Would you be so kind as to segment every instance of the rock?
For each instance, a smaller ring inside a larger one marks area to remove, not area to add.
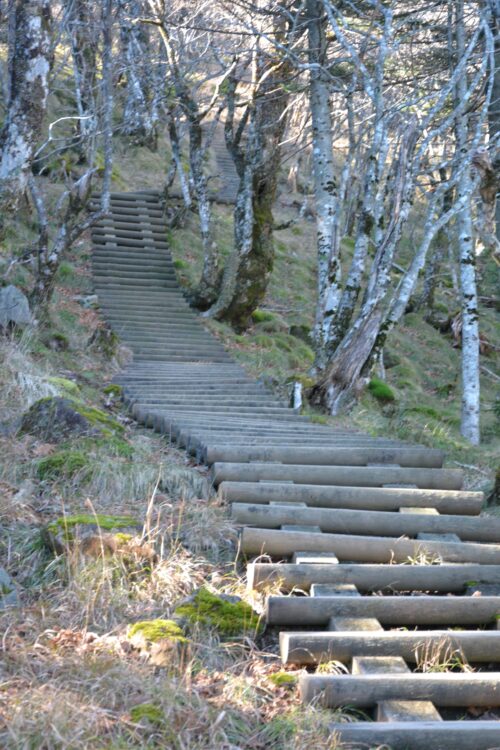
[[[34,434],[42,441],[57,443],[71,436],[93,436],[118,434],[123,433],[124,428],[121,424],[101,410],[91,407],[70,398],[54,397],[48,397],[35,402],[22,417],[20,432]]]
[[[10,325],[25,326],[31,324],[33,320],[30,310],[27,297],[18,289],[12,285],[0,289],[0,327],[5,329]]]
[[[73,296],[73,300],[79,303],[83,308],[87,309],[98,308],[99,304],[98,295],[96,294],[91,294],[89,295],[77,295]]]
[[[224,594],[214,594],[205,587],[201,587],[175,609],[174,616],[175,620],[185,627],[193,630],[197,627],[208,628],[211,632],[215,632],[222,638],[231,638],[251,635],[256,636],[262,631],[263,625],[258,615],[249,604],[243,601],[240,597]]]
[[[77,549],[82,554],[91,557],[98,557],[120,553],[133,555],[138,558],[154,561],[155,555],[154,551],[148,544],[139,544],[140,525],[134,518],[126,516],[115,516],[100,514],[79,514],[72,516],[63,516],[45,526],[41,532],[43,542],[49,549],[57,554],[62,554],[70,548]]]
[[[129,626],[127,636],[133,647],[139,650],[142,656],[146,656],[152,665],[159,666],[166,666],[172,661],[172,652],[181,649],[188,641],[179,625],[171,620],[157,619],[137,622]]]
[[[4,568],[0,567],[0,610],[6,606],[13,606],[19,604],[17,593],[13,581]]]
[[[36,401],[23,416],[20,429],[21,433],[35,434],[40,440],[57,443],[72,436],[97,434],[95,429],[85,417],[76,409],[73,401],[69,399],[60,397],[48,397]]]

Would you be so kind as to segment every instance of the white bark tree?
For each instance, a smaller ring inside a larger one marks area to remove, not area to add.
[[[49,77],[52,53],[50,41],[50,27],[51,23],[50,0],[17,0],[10,4],[9,10],[11,15],[10,21],[13,31],[10,40],[11,48],[9,52],[9,95],[6,120],[0,133],[0,202],[4,205],[16,206],[20,197],[27,187],[32,160],[43,125],[49,89]]]

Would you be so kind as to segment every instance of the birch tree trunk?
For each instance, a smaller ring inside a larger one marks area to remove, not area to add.
[[[478,445],[480,441],[480,388],[479,365],[480,352],[479,347],[478,306],[475,265],[476,267],[475,243],[471,207],[472,184],[470,170],[463,171],[457,187],[457,197],[465,202],[457,217],[457,230],[459,249],[462,323],[462,400],[461,433],[471,444]],[[456,58],[462,59],[465,48],[465,28],[463,0],[456,0],[455,8]],[[462,155],[467,152],[469,134],[468,130],[469,120],[468,114],[462,112],[456,119],[455,129],[457,152]],[[459,80],[456,87],[456,102],[464,101],[467,95],[467,78],[465,74]]]
[[[318,257],[317,276],[317,303],[314,333],[316,353],[316,366],[320,369],[325,363],[325,345],[331,320],[338,302],[338,287],[340,271],[340,264],[338,256],[332,258],[332,248],[335,218],[338,210],[338,189],[333,160],[332,123],[330,107],[330,88],[324,68],[326,61],[326,38],[322,0],[307,0],[306,7],[308,39],[308,55],[310,67],[309,80],[309,98],[312,126],[312,154],[316,216],[317,250]]]
[[[494,68],[493,74],[494,80],[488,115],[488,124],[490,139],[500,136],[500,0],[489,0],[487,2],[490,12],[490,19],[491,27],[494,43],[494,60],[493,64]],[[497,184],[497,192],[500,191],[500,152],[497,151],[497,155],[493,162],[493,167],[495,172]],[[495,227],[497,240],[500,241],[500,200],[496,200],[495,217]],[[500,265],[500,256],[496,260]]]
[[[139,144],[155,149],[157,140],[156,129],[152,114],[151,100],[148,77],[146,71],[150,63],[149,56],[149,49],[150,45],[147,30],[139,21],[143,13],[142,4],[136,0],[120,0],[120,32],[127,85],[123,115],[123,131],[130,136],[134,137]]]
[[[10,58],[9,73],[9,97],[6,120],[0,133],[0,202],[5,206],[15,207],[22,193],[26,190],[34,152],[42,129],[48,93],[48,79],[51,66],[50,31],[51,20],[50,7],[50,0],[16,0],[10,4],[10,13],[15,14],[11,20],[13,27],[13,49],[9,51]]]
[[[96,63],[98,34],[91,0],[66,0],[67,10],[67,23],[71,46],[77,108],[80,119],[78,129],[82,141],[96,130],[96,101],[95,92],[97,67]],[[83,156],[84,150],[81,146],[80,151]]]

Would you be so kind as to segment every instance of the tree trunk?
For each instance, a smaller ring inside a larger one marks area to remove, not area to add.
[[[240,179],[234,215],[234,228],[235,248],[225,267],[220,295],[217,301],[206,315],[229,322],[238,330],[244,330],[249,324],[252,313],[264,299],[274,260],[273,228],[274,224],[272,209],[276,193],[281,155],[281,144],[286,124],[286,109],[290,94],[281,86],[288,72],[288,64],[269,61],[259,71],[263,83],[259,86],[256,100],[251,106],[248,132],[243,151],[239,144],[233,144],[231,151]]]
[[[208,182],[204,167],[203,131],[200,119],[193,116],[189,122],[189,135],[190,165],[195,194],[196,194],[201,237],[204,256],[204,263],[200,280],[193,296],[192,302],[199,310],[207,310],[216,298],[220,287],[221,275],[218,250],[213,235],[211,219],[211,210],[208,189]]]
[[[348,404],[352,392],[359,380],[365,364],[369,358],[379,333],[383,315],[380,309],[377,305],[364,320],[358,328],[353,328],[338,349],[335,357],[311,392],[311,401],[319,404],[325,408],[330,414],[335,415]]]
[[[334,238],[334,226],[336,214],[338,210],[338,189],[333,160],[332,123],[330,107],[330,93],[328,81],[323,67],[326,61],[326,39],[323,15],[323,3],[319,0],[307,0],[306,9],[309,46],[308,55],[311,67],[309,77],[309,96],[312,124],[312,144],[314,188],[316,213],[317,249],[318,259],[317,282],[317,307],[314,333],[317,356],[317,365],[320,369],[324,364],[323,354],[331,319],[338,304],[340,274],[340,264],[338,256],[332,258],[332,245]]]
[[[457,197],[464,199],[464,205],[457,218],[457,228],[459,249],[462,319],[462,402],[461,433],[471,444],[478,445],[480,441],[480,393],[479,362],[480,354],[479,345],[478,304],[475,268],[476,262],[471,205],[471,196],[472,190],[470,169],[463,171],[457,187]],[[462,60],[465,48],[465,28],[463,0],[457,0],[455,8],[456,18],[456,52],[457,60]],[[457,152],[462,154],[467,152],[468,142],[468,116],[463,113],[457,117],[455,128],[456,132]],[[467,92],[467,78],[464,74],[459,80],[456,89],[456,98],[458,102],[466,101]]]
[[[498,138],[500,131],[500,0],[488,0],[491,17],[492,32],[494,41],[494,77],[493,86],[488,115],[488,123],[490,140]],[[496,148],[496,156],[493,162],[493,166],[496,177],[497,185],[497,193],[500,189],[500,152]],[[495,211],[495,227],[497,240],[500,241],[500,201],[497,199]],[[500,264],[500,257],[498,260]]]
[[[68,7],[67,24],[71,42],[76,98],[78,113],[80,118],[78,130],[82,140],[86,138],[96,130],[96,105],[95,101],[97,41],[96,19],[94,17],[92,3],[88,0],[65,0]],[[82,145],[80,149],[83,156],[84,150]]]
[[[4,206],[15,207],[22,193],[26,190],[35,148],[42,131],[48,93],[48,78],[51,65],[50,32],[51,17],[50,12],[50,0],[17,0],[11,3],[11,13],[15,14],[13,21],[13,50],[8,51],[11,57],[9,75],[9,99],[6,119],[0,134],[0,200]]]
[[[120,0],[120,33],[124,59],[126,67],[126,94],[123,115],[123,132],[132,137],[140,144],[148,146],[152,149],[156,148],[157,136],[155,125],[152,116],[148,76],[146,72],[149,61],[148,52],[150,45],[147,31],[143,24],[138,22],[143,14],[142,4],[136,0]]]

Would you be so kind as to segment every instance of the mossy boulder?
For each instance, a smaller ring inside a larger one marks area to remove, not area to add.
[[[94,434],[95,430],[85,416],[75,407],[75,403],[69,399],[61,397],[47,397],[36,401],[23,416],[20,429],[21,433],[33,434],[40,439],[49,442],[59,442],[73,436]]]
[[[394,392],[387,383],[382,380],[378,378],[372,378],[368,384],[368,390],[372,396],[382,403],[386,403],[394,401],[396,397],[395,396]]]
[[[49,549],[57,554],[62,554],[71,549],[76,549],[83,554],[92,557],[122,553],[130,554],[141,547],[144,556],[151,558],[154,554],[153,550],[147,545],[139,545],[138,535],[141,527],[137,520],[129,516],[117,516],[102,514],[81,514],[63,516],[46,525],[41,532],[43,542]]]
[[[192,628],[199,626],[209,629],[224,638],[239,637],[249,634],[258,635],[263,627],[259,617],[249,605],[237,596],[221,595],[214,594],[203,586],[195,592],[191,597],[176,608],[174,615],[176,619],[187,627]]]
[[[152,620],[140,621],[129,626],[127,636],[132,645],[155,666],[167,666],[173,655],[184,647],[188,642],[180,625],[173,620],[156,619]]]
[[[57,443],[70,437],[121,433],[125,430],[117,421],[101,410],[86,405],[82,402],[62,397],[46,397],[35,402],[22,417],[20,432],[32,434],[44,441]]]
[[[47,377],[47,382],[54,386],[61,393],[65,396],[72,398],[80,398],[81,394],[80,389],[78,385],[72,381],[66,378],[60,377]]]

